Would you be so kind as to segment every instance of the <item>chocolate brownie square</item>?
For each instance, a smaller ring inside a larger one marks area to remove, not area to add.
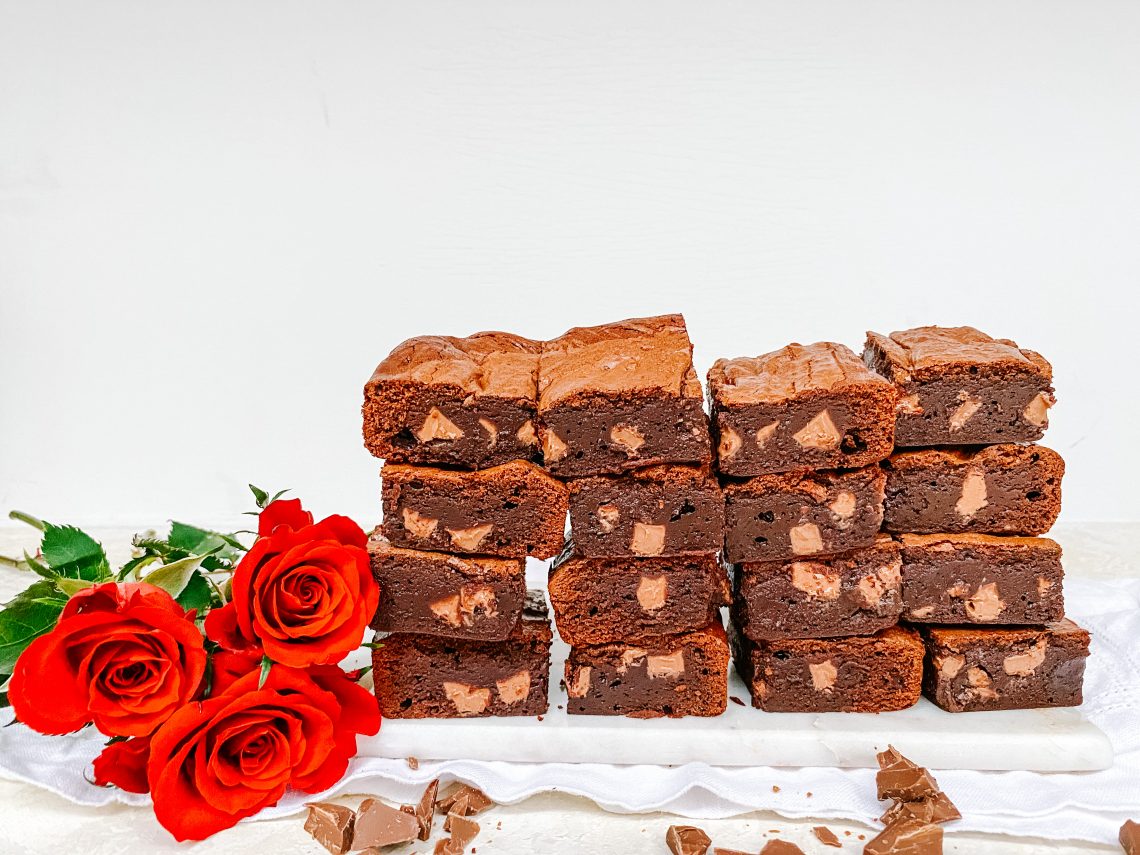
[[[1043,537],[1005,537],[963,533],[959,534],[900,535],[903,556],[902,585],[905,619],[911,622],[938,624],[1045,624],[1061,620],[1064,616],[1063,577],[1060,546],[1053,540]]]
[[[563,543],[567,510],[567,492],[564,485],[530,462],[514,461],[474,472],[386,463],[382,469],[383,535],[396,546],[438,551],[517,558],[532,556],[543,560],[557,555]]]
[[[777,561],[812,556],[832,555],[874,544],[882,522],[885,475],[877,465],[849,471],[802,472],[759,476],[745,481],[725,483],[725,526],[724,549],[726,559],[733,563],[748,561]]]
[[[871,635],[897,623],[902,610],[900,545],[886,535],[880,535],[874,545],[829,558],[778,562],[746,562],[735,567],[733,620],[742,633],[756,641],[796,638],[821,638],[854,635]]]
[[[717,552],[723,541],[724,501],[720,486],[707,469],[692,466],[662,465],[632,471],[621,476],[597,476],[575,479],[569,482],[569,508],[571,531],[579,553],[587,557],[656,556]]]
[[[884,712],[904,709],[916,704],[921,694],[924,647],[918,632],[896,625],[871,636],[855,636],[825,639],[789,639],[776,641],[754,642],[738,631],[732,633],[734,661],[752,696],[753,706],[771,712]]]
[[[641,718],[695,716],[717,716],[727,708],[727,678],[729,662],[729,647],[723,626],[717,620],[698,630],[677,635],[649,638],[631,643],[618,642],[572,648],[565,664],[564,684],[567,694],[567,712],[572,715],[623,715]]]
[[[1040,440],[1048,426],[1048,410],[1055,403],[1051,366],[1039,353],[1021,348],[1012,341],[993,338],[971,327],[945,328],[930,325],[888,335],[868,331],[864,357],[867,364],[899,387],[895,441],[897,447],[948,445],[976,445]]]
[[[923,692],[937,705],[950,712],[1072,706],[1081,705],[1085,660],[1089,654],[1089,633],[1067,619],[1041,627],[1011,628],[923,627],[927,650]]]
[[[373,535],[368,545],[372,569],[380,589],[380,601],[372,626],[376,631],[425,634],[456,638],[500,640],[508,637],[520,618],[526,595],[525,560],[474,556],[468,557],[397,547],[381,536]]]
[[[692,362],[692,347],[682,315],[677,314],[623,321],[595,327],[575,328],[543,345],[539,364],[538,409],[544,463],[550,472],[562,478],[611,473],[662,463],[708,463],[711,459],[708,421],[703,409],[701,387]]]
[[[895,453],[884,465],[887,474],[884,509],[884,529],[896,533],[947,533],[970,532],[993,534],[1037,535],[1047,532],[1058,516],[1061,506],[1061,483],[1065,465],[1060,455],[1044,446],[1003,444],[976,449],[928,449]]]
[[[385,636],[373,651],[373,681],[381,715],[390,718],[438,718],[541,715],[548,709],[549,656],[552,634],[542,591],[530,591],[522,617],[506,640],[493,642],[449,639],[434,636],[400,633]]]
[[[737,477],[811,469],[857,468],[876,463],[892,453],[897,392],[891,383],[869,369],[849,348],[837,343],[823,342],[804,346],[797,343],[755,358],[718,359],[708,373],[708,392],[717,447],[718,468],[722,474]]]
[[[703,628],[720,607],[729,603],[729,586],[727,570],[714,553],[652,558],[589,558],[581,555],[573,542],[569,542],[551,568],[548,583],[549,594],[559,635],[567,644],[577,646],[632,640],[655,635],[670,635]]]
[[[410,339],[397,346],[375,371],[364,390],[363,430],[366,449],[376,456],[398,463],[443,464],[466,468],[483,468],[516,459],[538,460],[539,452],[535,419],[540,342],[501,332],[483,332],[464,338],[425,336]]]

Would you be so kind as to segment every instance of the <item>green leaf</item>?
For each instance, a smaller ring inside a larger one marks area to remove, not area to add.
[[[196,609],[200,618],[211,604],[212,598],[212,590],[206,578],[202,576],[200,572],[194,572],[183,591],[176,598],[177,602],[185,609]]]
[[[147,553],[131,559],[124,564],[117,576],[118,581],[124,581],[129,579],[139,570],[147,565],[156,561],[160,560],[160,556],[151,553]]]
[[[257,487],[251,483],[248,486],[254,496],[256,504],[260,508],[264,508],[268,504],[269,496],[268,492]]]
[[[61,576],[99,581],[108,578],[111,574],[106,555],[101,545],[87,534],[72,526],[58,526],[46,524],[41,549],[44,560],[54,573]]]
[[[261,668],[258,685],[258,689],[261,689],[267,681],[273,662],[267,655],[262,658]]]
[[[54,583],[44,580],[36,582],[8,603],[0,613],[0,673],[11,673],[17,658],[34,639],[48,632],[54,627],[65,602],[58,600]]]
[[[200,554],[210,552],[218,552],[225,558],[237,557],[237,551],[246,551],[245,547],[232,536],[218,532],[173,521],[168,542],[171,546],[192,554]]]
[[[87,588],[92,587],[95,583],[91,581],[83,579],[75,579],[67,577],[57,577],[55,580],[55,586],[62,593],[70,597]]]
[[[206,555],[193,555],[169,563],[157,568],[144,576],[142,580],[165,590],[176,598],[184,591]]]

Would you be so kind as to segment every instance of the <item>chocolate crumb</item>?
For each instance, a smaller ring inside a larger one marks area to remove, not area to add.
[[[419,759],[413,756],[410,756],[404,759],[409,768],[413,770],[419,770]]]
[[[306,805],[309,810],[303,828],[319,843],[335,855],[344,855],[352,846],[356,814],[352,809],[333,803],[314,802]]]
[[[540,723],[541,722],[544,720],[544,716],[538,714],[537,719]]]
[[[811,798],[813,795],[814,794],[810,791],[809,791],[804,795],[808,798]]]
[[[669,826],[666,835],[666,843],[672,855],[705,855],[711,843],[711,839],[702,829],[691,826]]]
[[[779,786],[773,785],[772,788],[772,792],[775,793],[779,793],[781,790]]]
[[[734,703],[741,706],[745,706],[744,701],[738,697],[730,695],[729,699]]]
[[[1128,820],[1122,825],[1119,835],[1119,841],[1122,848],[1126,855],[1140,855],[1140,824],[1132,820]]]
[[[824,845],[841,849],[842,845],[835,833],[825,826],[815,826],[812,830],[815,837]]]

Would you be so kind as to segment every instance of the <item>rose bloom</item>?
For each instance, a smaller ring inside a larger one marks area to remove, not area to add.
[[[74,732],[91,722],[108,736],[147,736],[197,693],[205,671],[207,659],[202,635],[189,614],[166,591],[145,583],[105,583],[86,588],[69,599],[53,631],[34,640],[17,660],[8,694],[18,720],[37,731],[50,735]]]
[[[336,666],[314,666],[304,671],[274,664],[263,687],[259,689],[260,668],[232,681],[221,693],[181,709],[152,737],[147,774],[157,820],[179,840],[203,839],[277,802],[289,787],[314,794],[330,787],[344,775],[360,734],[376,734],[381,722],[375,699]],[[233,677],[235,660],[220,670]]]
[[[272,661],[294,667],[335,663],[358,647],[378,605],[379,592],[370,567],[364,532],[347,517],[333,515],[315,524],[298,500],[272,502],[260,515],[258,540],[242,558],[232,577],[232,602],[207,614],[205,628],[208,636],[230,651],[247,651],[260,648]]]

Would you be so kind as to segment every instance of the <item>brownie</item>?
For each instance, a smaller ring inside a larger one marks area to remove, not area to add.
[[[561,478],[613,473],[660,463],[709,463],[711,456],[708,421],[703,408],[701,386],[692,362],[692,347],[682,315],[672,315],[628,320],[595,327],[575,328],[542,346],[539,365],[538,410],[543,456],[547,469]]]
[[[450,465],[467,468],[483,468],[516,459],[538,460],[539,452],[535,420],[540,343],[503,332],[482,332],[466,338],[427,336],[412,338],[398,345],[374,372],[364,389],[363,428],[365,447],[373,454],[393,462]]]
[[[902,587],[905,619],[912,622],[938,624],[996,623],[1005,625],[1044,624],[1060,620],[1064,617],[1063,576],[1060,545],[1046,537],[1003,537],[964,533],[960,534],[900,535],[903,556]]]
[[[376,631],[426,634],[455,638],[502,640],[507,638],[519,620],[526,595],[525,560],[475,556],[467,557],[396,547],[381,536],[373,535],[368,545],[372,569],[380,590],[379,606],[372,626]]]
[[[717,552],[723,542],[724,500],[719,484],[706,468],[680,465],[660,465],[632,471],[620,476],[596,476],[570,480],[569,485],[569,508],[571,532],[580,554],[589,557],[654,556]]]
[[[522,617],[505,641],[459,640],[407,633],[387,634],[373,651],[373,681],[382,715],[391,718],[440,718],[539,715],[548,709],[549,653],[553,637],[542,591],[530,591]]]
[[[884,510],[884,530],[900,533],[945,533],[970,532],[993,534],[1037,535],[1047,532],[1058,516],[1061,506],[1061,482],[1065,467],[1060,455],[1044,446],[1003,444],[976,449],[928,449],[895,453],[884,465],[887,474]]]
[[[900,545],[886,535],[880,535],[873,546],[822,559],[779,562],[746,562],[735,567],[733,619],[739,629],[752,640],[761,641],[795,638],[821,638],[854,635],[871,635],[897,623],[902,610]]]
[[[633,643],[617,642],[571,648],[565,667],[565,684],[568,714],[603,715],[626,715],[640,718],[720,715],[726,710],[729,648],[725,632],[718,619],[697,631],[640,640]]]
[[[808,345],[794,344],[756,358],[718,359],[708,373],[708,390],[719,472],[731,476],[750,476],[807,469],[859,468],[885,459],[892,452],[897,391],[891,383],[869,369],[849,348],[837,343],[825,342]]]
[[[882,522],[885,475],[877,465],[857,470],[788,473],[762,476],[725,485],[725,556],[732,564],[747,561],[780,561],[799,557],[835,554],[874,544]]]
[[[947,627],[923,627],[927,651],[923,688],[928,698],[943,709],[952,712],[1070,706],[1081,705],[1085,659],[1089,654],[1090,634],[1068,619],[1041,627],[1007,628]]]
[[[633,640],[656,635],[670,635],[702,628],[710,621],[710,613],[729,602],[728,572],[714,553],[648,558],[590,558],[582,556],[573,542],[569,542],[551,568],[548,583],[549,594],[559,635],[567,643],[573,646]]]
[[[1048,410],[1054,403],[1051,366],[1039,353],[1020,348],[1010,340],[995,339],[971,327],[946,328],[931,326],[883,335],[868,331],[864,354],[865,362],[899,388],[895,437],[895,446],[976,445],[1040,440],[1048,426]]]
[[[788,639],[776,641],[754,642],[738,631],[732,633],[735,666],[750,690],[754,707],[771,712],[881,712],[899,710],[912,706],[920,697],[922,680],[923,642],[916,631],[895,625],[870,636],[854,636],[826,639]]]
[[[530,556],[545,560],[559,553],[564,539],[568,495],[564,485],[530,462],[513,461],[474,472],[386,463],[382,469],[383,535],[395,545],[429,550],[519,558]]]

